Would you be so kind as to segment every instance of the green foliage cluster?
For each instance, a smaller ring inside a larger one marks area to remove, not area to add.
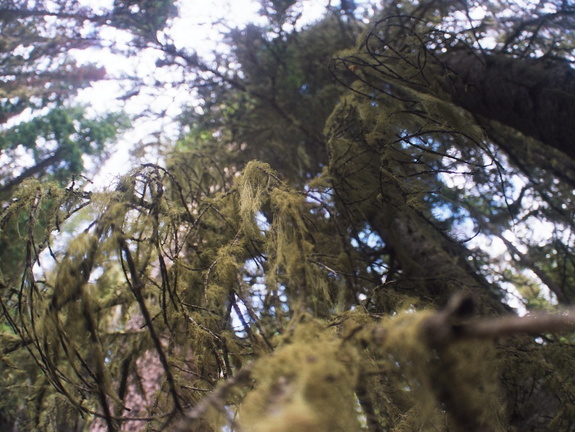
[[[12,165],[18,160],[18,153],[22,150],[31,154],[34,164],[30,167],[22,167],[22,173],[6,172],[2,173],[3,184],[0,188],[0,193],[5,195],[26,178],[39,177],[57,181],[63,184],[67,183],[72,177],[86,172],[84,165],[84,158],[91,156],[95,158],[94,162],[101,161],[106,157],[106,145],[115,139],[121,131],[130,125],[126,115],[119,113],[111,113],[99,118],[90,118],[86,116],[85,109],[81,107],[74,108],[55,108],[45,115],[36,117],[29,121],[24,122],[0,132],[0,150],[9,159],[13,153]]]
[[[161,31],[166,27],[169,20],[177,16],[177,8],[173,0],[147,0],[143,1],[129,0],[114,0],[113,9],[109,16],[111,26],[127,30],[135,36],[141,38],[142,42],[153,41],[157,41],[157,32]]]

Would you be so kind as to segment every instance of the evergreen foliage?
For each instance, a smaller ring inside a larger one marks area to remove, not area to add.
[[[549,130],[573,130],[559,111],[572,99],[573,7],[566,2],[540,2],[535,6],[509,2],[385,1],[367,25],[358,19],[356,2],[344,2],[312,26],[298,28],[298,1],[262,1],[263,24],[229,32],[230,52],[207,60],[183,49],[161,47],[167,58],[157,64],[183,67],[203,107],[192,106],[179,117],[182,133],[162,164],[144,163],[119,180],[114,190],[86,193],[81,186],[26,179],[0,213],[0,233],[17,258],[0,276],[2,386],[9,396],[1,407],[2,421],[14,430],[337,431],[568,431],[575,422],[573,341],[574,313],[570,308],[556,314],[538,311],[519,318],[512,306],[554,310],[573,303],[573,157]],[[72,134],[79,148],[60,175],[78,172],[78,152],[91,153],[114,134],[120,120],[84,123],[75,110],[56,110],[6,132],[6,136],[57,137],[61,147]],[[488,111],[498,97],[495,79],[512,80],[506,66],[528,73],[507,85],[506,104]],[[61,242],[64,221],[84,220],[74,237]],[[515,104],[533,114],[528,125],[505,113]],[[566,81],[540,79],[541,67],[560,69]],[[121,13],[132,13],[134,4],[115,2]],[[506,252],[499,256],[487,246],[498,241]],[[537,112],[541,93],[545,101],[545,116]],[[171,16],[166,2],[150,2]],[[515,90],[523,85],[534,86],[532,94]],[[139,27],[146,42],[154,40],[144,27]],[[26,385],[27,399],[17,396]]]

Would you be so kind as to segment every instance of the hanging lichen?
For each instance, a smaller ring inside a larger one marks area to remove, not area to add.
[[[261,211],[263,205],[269,198],[270,189],[275,186],[279,186],[279,182],[276,175],[268,164],[260,163],[262,162],[251,161],[246,165],[238,182],[240,215],[243,223],[243,228],[247,236],[256,236],[260,229],[257,225],[256,217],[256,213]]]
[[[240,421],[245,432],[284,431],[301,431],[314,432],[342,430],[351,431],[360,431],[354,388],[358,377],[359,367],[359,360],[354,349],[342,343],[333,330],[326,330],[320,323],[311,321],[299,324],[285,336],[284,340],[273,354],[258,361],[253,373],[256,389],[250,392],[242,404],[240,412]]]

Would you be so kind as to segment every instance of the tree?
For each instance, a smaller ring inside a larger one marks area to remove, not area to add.
[[[174,1],[126,2],[116,1],[111,8],[92,9],[77,1],[59,0],[50,2],[19,0],[6,0],[0,8],[0,28],[2,32],[0,39],[0,125],[27,109],[39,109],[61,103],[92,83],[106,78],[106,69],[95,64],[78,64],[72,51],[108,47],[114,43],[101,34],[103,29],[126,30],[132,37],[132,44],[141,49],[147,44],[158,44],[156,34],[164,28],[168,20],[175,15]]]
[[[89,195],[35,182],[21,184],[15,201],[1,214],[2,227],[14,222],[17,214],[30,214],[24,238],[26,255],[18,285],[2,282],[6,358],[31,354],[42,373],[32,387],[37,400],[25,423],[45,430],[53,425],[111,431],[137,429],[287,431],[432,430],[449,431],[567,430],[573,422],[573,311],[517,317],[510,304],[512,296],[532,307],[552,309],[572,302],[572,157],[563,139],[571,126],[562,115],[571,105],[572,7],[565,2],[539,2],[537,6],[445,1],[387,2],[367,26],[355,21],[349,1],[306,29],[297,27],[298,2],[261,2],[267,24],[230,32],[230,53],[216,56],[212,63],[182,49],[165,49],[163,64],[186,68],[204,109],[190,109],[181,117],[182,135],[163,165],[144,164],[120,181],[114,191]],[[37,219],[59,223],[81,210],[91,213],[93,222],[65,246],[57,249],[50,229],[36,233]],[[57,263],[41,277],[33,267],[48,249]],[[498,238],[509,256],[497,256],[480,248]],[[562,81],[540,73],[550,68]]]
[[[173,1],[125,2],[117,1],[109,8],[92,9],[76,1],[61,0],[46,2],[42,1],[12,0],[3,2],[0,12],[0,126],[12,121],[8,128],[19,125],[19,130],[33,129],[42,124],[51,123],[52,133],[59,134],[58,127],[72,128],[65,119],[84,122],[83,127],[94,119],[85,118],[82,110],[73,107],[69,114],[65,113],[78,91],[104,79],[108,79],[105,68],[94,63],[78,64],[73,51],[109,48],[129,56],[134,48],[141,50],[148,46],[159,46],[157,35],[174,15],[176,11]],[[3,154],[20,146],[32,149],[35,155],[46,152],[33,136],[23,136],[20,132],[12,133],[3,134],[1,150]],[[105,30],[126,34],[132,38],[126,47],[116,47],[105,35]],[[25,125],[29,117],[50,109],[55,109],[42,120],[34,120]],[[44,159],[34,171],[46,171],[47,165],[52,165]],[[99,147],[100,155],[103,150],[102,141],[94,144],[91,153]],[[77,152],[85,152],[87,144],[77,143]],[[82,166],[72,170],[75,175],[82,170]],[[60,164],[61,160],[52,156],[54,161]],[[117,122],[110,117],[110,126]],[[49,168],[57,171],[57,164]],[[20,115],[27,110],[27,116]],[[45,127],[40,127],[46,134]]]
[[[132,43],[141,46],[155,43],[149,37],[162,29],[174,12],[173,1],[164,1],[134,5],[118,2],[113,7],[97,10],[86,7],[75,1],[4,1],[0,7],[0,159],[0,201],[4,218],[0,243],[0,282],[11,289],[1,290],[9,308],[13,307],[13,290],[22,280],[22,268],[30,266],[32,258],[28,236],[47,239],[53,230],[61,228],[53,204],[58,203],[59,189],[66,187],[70,195],[88,196],[88,191],[78,192],[79,187],[88,183],[93,170],[86,168],[91,164],[96,166],[108,156],[108,146],[129,124],[127,115],[120,113],[93,114],[87,106],[78,106],[74,99],[78,92],[98,81],[109,79],[104,68],[95,64],[78,64],[73,51],[100,48],[108,43],[101,33],[102,29],[122,29],[128,27],[133,36]],[[21,390],[42,375],[33,358],[24,354],[28,339],[11,346],[13,333],[8,331],[6,353],[22,348],[11,360],[4,358],[1,365],[4,400],[0,408],[0,429],[16,430],[22,418],[34,419],[35,408],[28,414],[24,411],[27,393]],[[51,196],[42,202],[20,201],[20,192],[41,184],[51,191]],[[64,412],[64,423],[55,423],[54,429],[73,430],[74,419],[68,421]],[[11,324],[3,317],[0,326],[5,331]],[[41,395],[38,400],[39,407],[44,399]],[[27,225],[31,223],[35,226],[28,231]]]

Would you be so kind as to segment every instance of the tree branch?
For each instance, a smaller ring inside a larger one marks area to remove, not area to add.
[[[575,330],[575,307],[567,308],[558,313],[537,312],[521,317],[514,315],[474,319],[460,324],[461,320],[469,316],[473,311],[475,307],[472,295],[461,293],[454,296],[444,310],[440,311],[426,320],[423,325],[432,347],[442,347],[457,340],[468,339],[495,339],[501,337],[522,334],[535,335],[547,333],[561,333]]]

